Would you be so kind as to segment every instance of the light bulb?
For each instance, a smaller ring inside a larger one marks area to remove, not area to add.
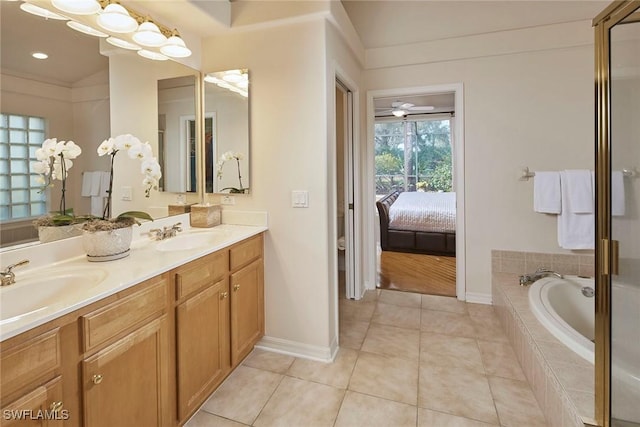
[[[174,34],[167,41],[165,45],[160,48],[160,51],[165,55],[176,58],[188,57],[193,53],[186,47],[185,43],[182,38]]]
[[[160,30],[156,24],[150,21],[146,21],[139,25],[138,30],[134,33],[132,37],[135,42],[143,46],[154,47],[158,47],[164,45],[167,41],[167,37],[162,34]]]
[[[115,3],[111,3],[105,7],[104,11],[98,16],[97,21],[98,25],[108,31],[119,33],[129,33],[135,31],[138,27],[137,21],[133,18],[125,8],[119,4]]]
[[[101,6],[97,0],[52,0],[51,2],[53,6],[62,11],[68,13],[79,15],[91,15],[97,13],[101,10]]]

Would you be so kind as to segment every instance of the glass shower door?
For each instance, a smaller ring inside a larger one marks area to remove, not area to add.
[[[640,13],[638,9],[609,30],[610,121],[609,125],[610,173],[610,216],[612,247],[612,273],[610,277],[611,300],[610,367],[611,425],[621,427],[640,426],[640,177],[638,171],[640,167]],[[616,269],[615,258],[619,261]]]

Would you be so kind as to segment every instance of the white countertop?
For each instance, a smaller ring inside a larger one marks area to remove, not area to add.
[[[159,251],[156,246],[171,239],[160,241],[151,240],[148,236],[140,235],[150,228],[160,227],[177,222],[179,216],[170,218],[165,221],[156,221],[137,231],[131,246],[131,252],[128,257],[118,260],[103,262],[88,262],[84,254],[78,255],[77,247],[67,252],[73,256],[60,261],[41,265],[37,262],[31,262],[32,268],[15,268],[16,284],[0,288],[0,299],[4,299],[1,304],[10,303],[11,294],[29,295],[30,290],[26,286],[33,286],[33,277],[42,277],[45,283],[47,277],[60,272],[87,271],[96,272],[99,277],[105,276],[98,284],[84,288],[75,286],[71,291],[52,296],[46,305],[31,312],[3,320],[0,326],[0,342],[92,303],[135,285],[141,282],[208,254],[224,248],[267,230],[266,225],[240,225],[224,224],[208,229],[192,229],[187,225],[178,236],[194,233],[216,232],[224,234],[224,239],[217,240],[215,245],[190,249],[167,251]],[[25,248],[24,253],[16,255],[31,259],[30,254],[38,258],[37,247],[33,249]],[[15,262],[16,254],[9,259],[8,252],[2,254],[4,268],[10,262]],[[57,247],[70,246],[71,242],[61,243]],[[38,284],[41,290],[46,290],[46,284]],[[189,222],[187,214],[184,224]],[[52,250],[50,245],[47,254]]]

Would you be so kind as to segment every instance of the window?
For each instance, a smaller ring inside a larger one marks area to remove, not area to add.
[[[453,187],[452,174],[453,166],[452,161],[451,122],[450,118],[438,119],[412,119],[379,121],[375,123],[375,165],[376,195],[384,195],[394,190],[407,191],[452,191]]]
[[[35,151],[40,148],[45,138],[45,118],[0,113],[0,221],[26,219],[46,214],[46,196],[37,180],[38,174],[31,172],[30,163],[36,160]]]

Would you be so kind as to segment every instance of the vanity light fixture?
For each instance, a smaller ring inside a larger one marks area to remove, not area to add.
[[[30,3],[23,3],[20,5],[20,9],[31,14],[36,15],[42,17],[46,19],[63,20],[68,20],[69,18],[63,16],[50,11],[44,8],[35,5]]]
[[[175,58],[181,58],[190,56],[192,54],[191,50],[187,48],[185,43],[176,30],[174,29],[171,36],[167,40],[165,45],[160,48],[161,53],[167,56]]]
[[[243,79],[241,70],[229,70],[225,72],[222,78],[226,81],[232,83],[236,83],[242,81]]]
[[[67,21],[66,25],[77,31],[90,35],[104,38],[109,37],[108,34],[104,33],[93,28],[87,25],[74,21]]]
[[[33,54],[32,52],[32,57],[36,59],[43,60],[48,58],[48,56],[46,53],[40,52],[34,52]]]
[[[51,0],[52,5],[59,10],[64,12],[73,14],[78,15],[91,15],[97,13],[102,10],[100,3],[96,0]]]
[[[160,30],[156,24],[151,21],[147,19],[147,20],[140,24],[137,30],[132,36],[133,40],[137,43],[143,46],[150,47],[158,47],[163,45],[167,42],[167,38]]]
[[[135,51],[142,49],[141,47],[135,44],[122,39],[111,36],[106,39],[106,41],[114,46],[130,50],[137,50]]]
[[[138,55],[139,55],[148,59],[150,59],[160,61],[164,61],[169,59],[168,57],[162,54],[144,49],[142,49],[137,51]]]
[[[109,3],[104,9],[102,13],[98,15],[97,20],[98,25],[104,29],[116,33],[130,33],[134,31],[138,28],[138,22],[132,17],[127,9],[118,3]]]

